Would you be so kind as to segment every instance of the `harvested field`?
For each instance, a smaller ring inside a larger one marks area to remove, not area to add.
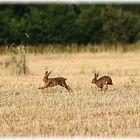
[[[39,54],[37,55],[29,54],[27,58],[27,62],[29,70],[29,74],[19,76],[10,74],[10,68],[5,68],[0,65],[0,136],[140,136],[140,63],[139,53],[88,53],[68,54],[62,53],[64,54]],[[67,78],[67,83],[74,90],[74,95],[69,94],[67,90],[59,86],[43,90],[39,90],[38,87],[44,84],[42,80],[43,79],[46,67],[51,71],[50,77],[62,76]],[[91,82],[95,72],[99,72],[100,73],[99,77],[105,75],[111,76],[113,81],[114,86],[109,86],[108,92],[101,91],[94,85]],[[6,55],[1,55],[1,60],[5,61],[8,56]]]

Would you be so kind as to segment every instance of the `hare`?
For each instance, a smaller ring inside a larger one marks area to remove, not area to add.
[[[60,77],[52,78],[48,78],[48,76],[49,76],[51,72],[46,71],[45,74],[44,78],[43,79],[44,83],[45,81],[45,86],[41,87],[38,88],[40,89],[44,89],[49,87],[53,87],[59,85],[66,88],[69,92],[72,92],[72,89],[66,84],[66,80],[67,78]]]
[[[95,72],[95,76],[93,80],[92,78],[92,84],[96,84],[97,86],[97,87],[101,88],[101,92],[105,84],[105,87],[106,85],[105,92],[108,88],[108,85],[113,85],[111,77],[107,76],[103,76],[98,79],[97,79],[99,75],[99,72],[97,75]]]

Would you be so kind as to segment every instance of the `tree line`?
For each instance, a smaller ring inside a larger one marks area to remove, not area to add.
[[[59,44],[85,44],[92,43],[90,44],[111,43],[133,43],[140,40],[140,11],[139,4],[135,5],[131,5],[129,4],[125,5],[105,4],[100,5],[90,4],[37,4],[39,5],[31,4],[12,4],[8,5],[4,4],[0,6],[0,45],[7,45],[12,43],[19,44],[23,42],[30,45]],[[26,32],[29,36],[29,39],[25,35]]]

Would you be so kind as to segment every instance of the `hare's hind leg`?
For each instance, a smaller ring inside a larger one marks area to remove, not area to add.
[[[73,90],[67,85],[65,88],[69,90],[69,92],[73,93]]]
[[[108,85],[106,85],[105,91],[107,91],[108,87]]]
[[[69,92],[73,93],[73,91],[65,82],[63,83],[59,86],[65,87]]]
[[[105,93],[107,91],[108,87],[107,81],[105,85],[106,86],[105,89]]]

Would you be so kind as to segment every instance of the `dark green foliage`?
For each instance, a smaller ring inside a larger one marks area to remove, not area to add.
[[[92,43],[90,44],[105,43],[132,43],[140,39],[140,10],[139,5],[79,5],[71,5],[49,4],[43,5],[0,5],[0,45],[5,45],[14,43],[19,45],[22,41],[25,44],[35,45],[44,44],[87,44]],[[26,38],[25,33],[29,34],[30,38]]]

